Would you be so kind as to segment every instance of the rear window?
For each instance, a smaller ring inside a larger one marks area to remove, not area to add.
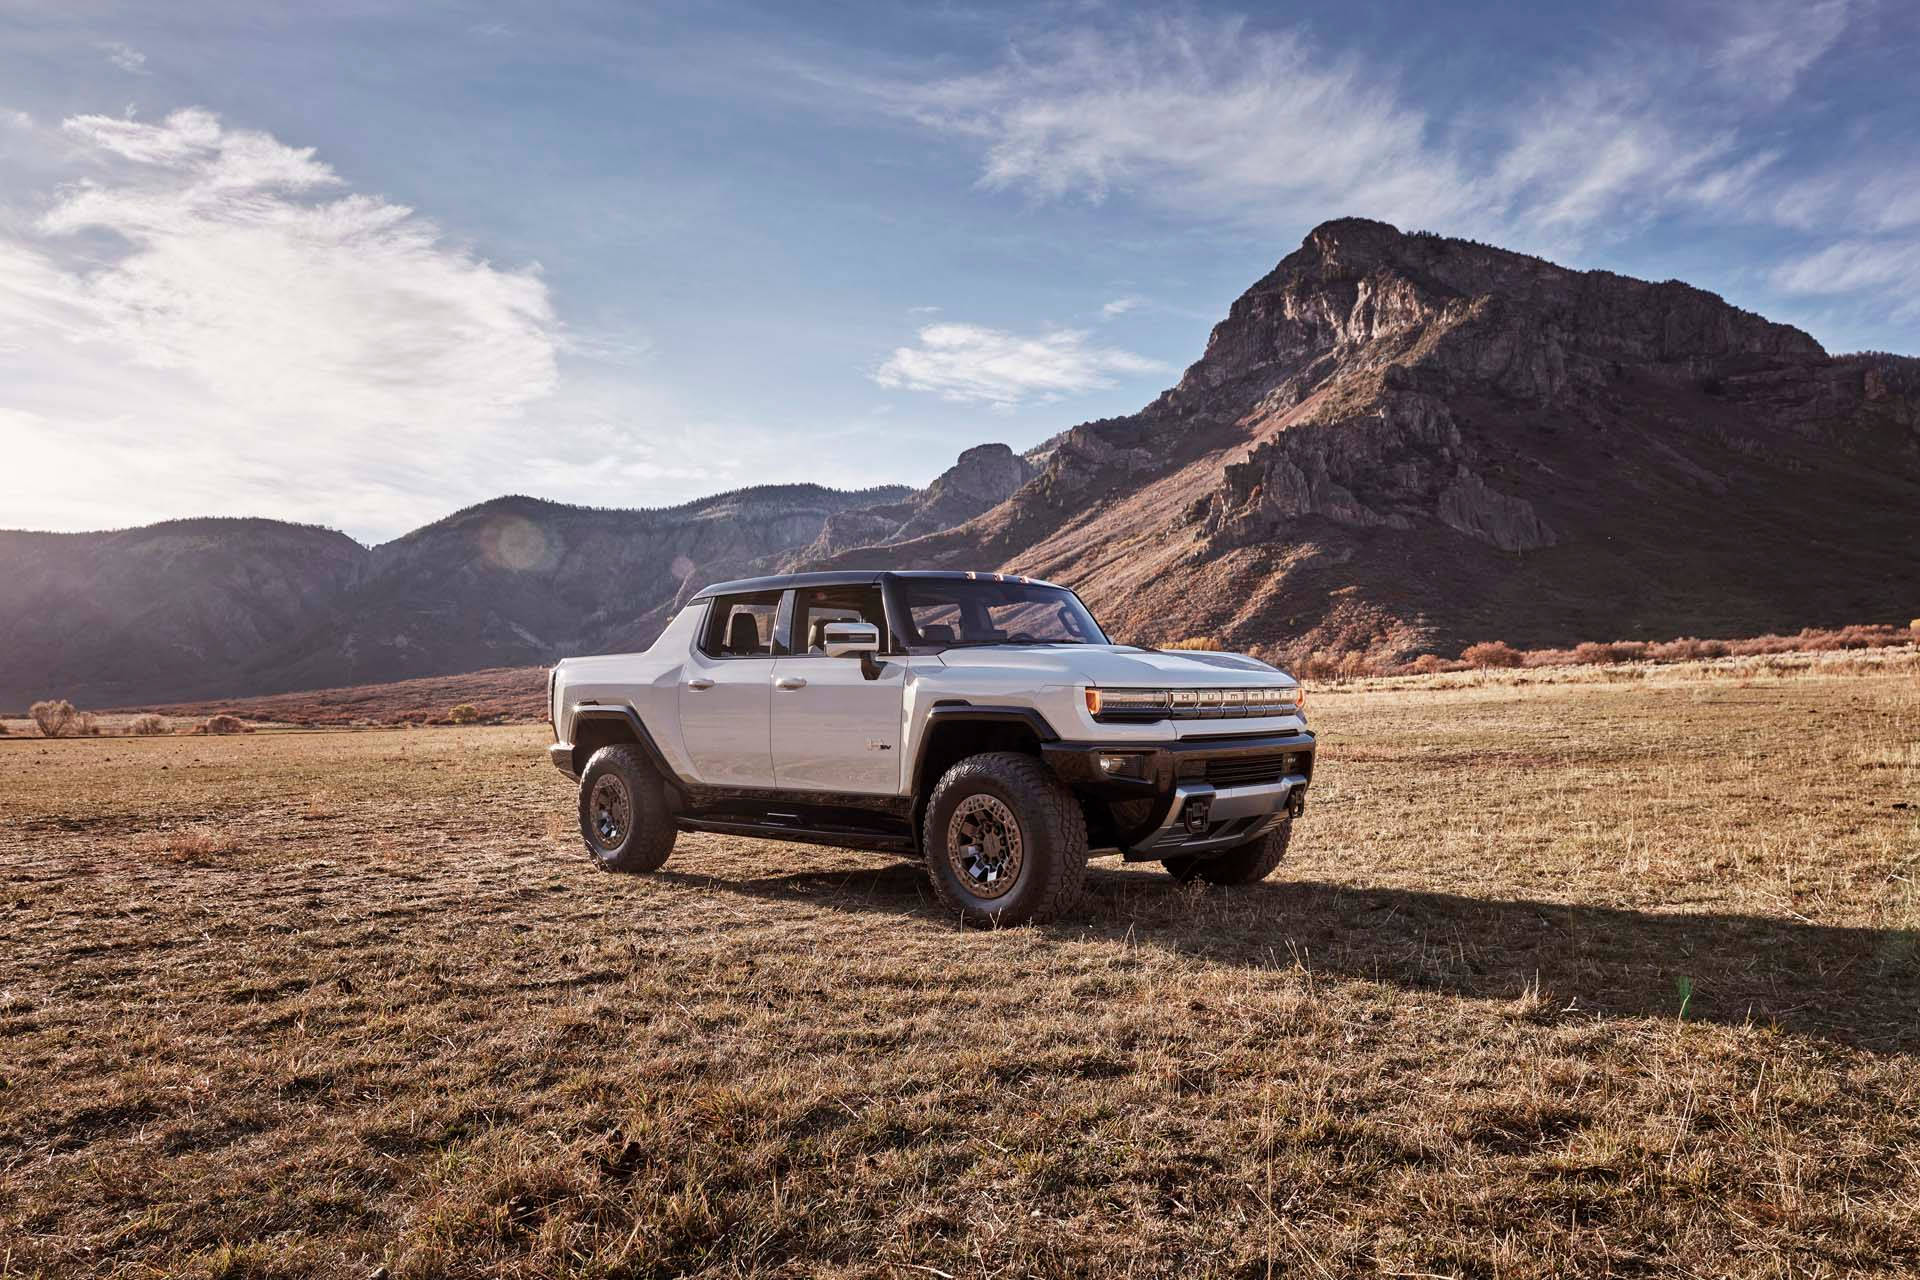
[[[709,657],[724,658],[773,656],[773,642],[781,592],[775,592],[718,597],[711,604],[700,648]]]

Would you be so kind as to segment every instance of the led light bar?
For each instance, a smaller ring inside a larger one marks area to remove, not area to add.
[[[1146,722],[1171,718],[1211,718],[1286,715],[1297,714],[1305,704],[1304,691],[1294,688],[1216,689],[1117,689],[1089,687],[1084,691],[1088,713],[1101,720]]]

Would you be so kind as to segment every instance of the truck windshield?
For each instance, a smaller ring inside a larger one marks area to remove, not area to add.
[[[897,580],[905,599],[915,644],[937,646],[1028,644],[1105,644],[1107,639],[1083,604],[1071,591],[1048,585],[988,579],[926,579],[904,578]]]

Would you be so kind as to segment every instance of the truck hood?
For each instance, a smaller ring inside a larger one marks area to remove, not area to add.
[[[1201,651],[1161,651],[1114,645],[994,645],[947,648],[939,656],[946,667],[1030,671],[1052,683],[1078,683],[1110,687],[1175,687],[1179,688],[1236,687],[1291,687],[1298,683],[1284,672],[1247,655]]]

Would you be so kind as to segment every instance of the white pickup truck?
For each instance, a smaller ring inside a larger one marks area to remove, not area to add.
[[[1078,899],[1089,853],[1107,851],[1220,884],[1255,883],[1276,868],[1304,805],[1316,751],[1298,684],[1283,672],[1243,654],[1155,650],[1111,643],[1077,596],[1065,587],[1012,575],[942,571],[812,572],[723,583],[697,593],[645,653],[567,658],[550,671],[551,760],[579,784],[579,827],[594,863],[611,872],[659,869],[682,829],[867,848],[923,857],[936,898],[965,922],[1010,924],[1056,918]]]

